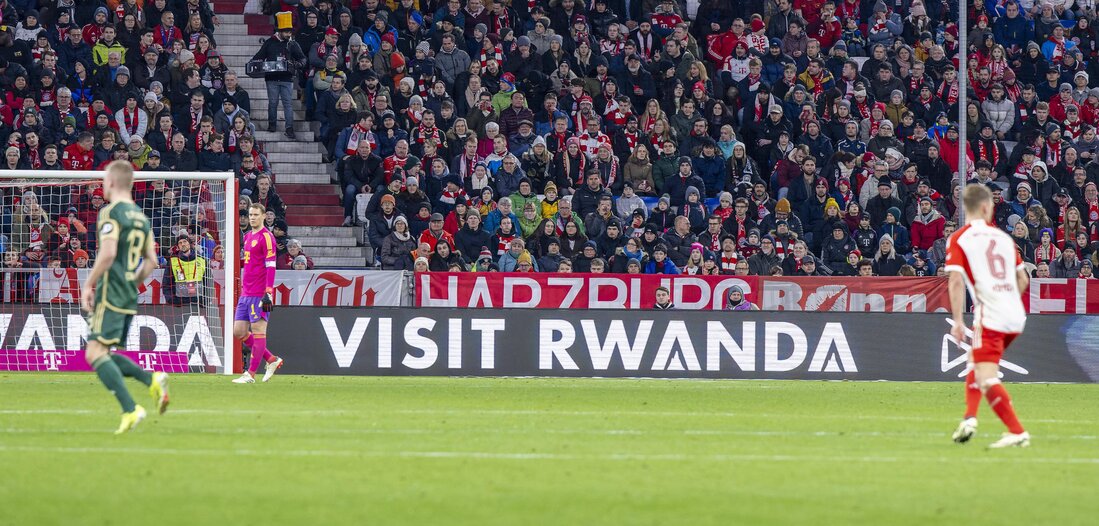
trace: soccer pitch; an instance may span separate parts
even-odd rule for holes
[[[870,524],[1094,524],[1099,512],[1095,489],[1099,483],[1099,385],[1008,385],[1020,417],[1034,437],[1031,449],[984,450],[1004,429],[986,405],[981,405],[981,431],[971,444],[958,447],[948,438],[963,410],[962,384],[781,381],[675,381],[653,380],[325,377],[276,376],[269,384],[235,385],[225,376],[173,375],[171,407],[165,416],[152,415],[133,433],[116,437],[117,405],[92,374],[0,373],[0,524],[267,524]],[[151,407],[147,391],[128,381],[138,403]]]

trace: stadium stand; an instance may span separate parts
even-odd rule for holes
[[[243,134],[255,134],[257,169],[270,171],[291,236],[301,241],[317,266],[413,268],[418,257],[430,262],[440,239],[452,250],[436,266],[473,268],[486,252],[495,270],[518,237],[534,271],[545,256],[582,257],[589,240],[608,269],[645,268],[659,243],[680,273],[733,273],[740,258],[752,261],[751,273],[803,274],[803,258],[813,258],[815,274],[856,274],[859,260],[871,259],[876,275],[934,275],[942,265],[946,233],[964,223],[956,197],[964,183],[988,184],[998,189],[997,225],[1015,234],[1023,260],[1074,276],[1082,258],[1094,260],[1099,231],[1095,126],[1099,124],[1099,72],[1090,3],[1059,7],[1011,1],[968,3],[970,49],[958,50],[958,3],[911,0],[755,0],[732,5],[720,0],[577,1],[389,0],[266,2],[184,0],[158,1],[138,9],[128,2],[99,14],[91,1],[63,15],[6,4],[4,19],[21,21],[0,35],[7,93],[2,115],[13,146],[7,167],[36,166],[38,154],[24,154],[21,131],[39,121],[49,130],[37,143],[65,142],[64,118],[34,97],[54,82],[92,99],[122,71],[132,72],[136,90],[122,83],[103,93],[77,127],[95,130],[95,164],[115,154],[143,158],[127,127],[154,129],[145,140],[175,165],[192,157],[169,149],[156,108],[168,102],[176,129],[201,131],[188,105],[204,103],[231,151]],[[248,118],[239,124],[218,85],[229,70],[247,95]],[[142,23],[168,46],[157,58],[166,70],[144,68]],[[296,73],[245,74],[250,60],[288,58]],[[201,169],[223,165],[201,140],[186,137]],[[956,80],[959,66],[969,73],[969,105],[959,123]],[[269,114],[269,94],[290,102],[295,122],[287,133],[285,111]],[[142,91],[155,80],[166,86],[164,100],[146,100]],[[131,96],[150,112],[146,123],[124,108]],[[962,150],[972,160],[960,178],[955,171]],[[37,74],[50,68],[64,72],[64,82]],[[1060,255],[1067,245],[1079,245],[1075,261]],[[640,251],[626,251],[629,237],[641,239]],[[958,126],[964,126],[970,142],[958,146]],[[393,233],[400,215],[409,231]],[[55,68],[45,47],[57,47]],[[206,100],[194,101],[193,90],[206,91]],[[33,73],[20,79],[17,62]],[[129,152],[110,153],[120,141]],[[120,137],[101,138],[113,126]]]

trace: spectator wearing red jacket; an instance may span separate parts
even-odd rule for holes
[[[800,15],[805,22],[807,28],[820,20],[822,16],[823,7],[826,2],[831,3],[833,0],[795,0],[793,4],[796,13]],[[822,42],[822,50],[826,48]],[[835,7],[833,3],[833,13]]]
[[[913,219],[910,228],[910,235],[913,249],[929,250],[936,240],[944,236],[945,218],[935,209],[931,197],[925,197],[920,198],[919,211]]]
[[[94,134],[90,132],[82,132],[78,137],[77,142],[64,148],[62,155],[61,163],[66,170],[82,171],[93,170],[95,165],[94,146]]]
[[[809,38],[814,38],[820,43],[821,49],[828,50],[842,37],[842,26],[840,21],[834,16],[835,6],[833,0],[827,0],[823,5],[819,13],[819,17],[816,21],[808,23],[807,32]]]
[[[286,252],[280,255],[277,260],[276,265],[276,269],[287,270],[292,269],[294,260],[299,256],[305,256],[307,264],[307,269],[314,269],[314,264],[311,258],[303,252],[301,242],[295,239],[290,239],[287,243],[286,248]]]
[[[454,237],[444,229],[445,219],[441,213],[436,212],[431,215],[427,228],[420,234],[418,242],[421,244],[427,243],[429,247],[435,247],[439,241],[446,241],[452,250],[454,249]]]

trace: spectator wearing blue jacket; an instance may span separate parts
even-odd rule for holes
[[[710,198],[716,198],[724,191],[726,179],[726,164],[723,157],[718,154],[714,140],[704,141],[699,156],[693,158],[692,162],[694,173],[704,181],[706,196]]]
[[[645,265],[643,271],[644,274],[665,274],[676,275],[680,274],[680,270],[671,260],[667,258],[667,248],[664,244],[659,244],[654,247],[652,257]]]
[[[1053,26],[1052,35],[1041,46],[1042,52],[1046,59],[1053,63],[1059,63],[1061,58],[1070,51],[1076,48],[1076,42],[1065,38],[1065,28],[1059,24]]]
[[[1003,45],[1010,54],[1015,47],[1019,52],[1025,51],[1027,43],[1035,37],[1031,24],[1021,12],[1019,5],[1016,1],[1010,0],[1004,5],[1005,15],[997,18],[993,25],[993,32],[997,43]]]
[[[514,226],[518,231],[519,219],[513,211],[513,205],[512,200],[508,197],[501,197],[497,203],[497,208],[486,214],[482,229],[492,234],[498,230],[501,222],[504,217],[510,217]]]
[[[901,216],[900,208],[892,207],[887,210],[885,219],[878,233],[879,239],[884,235],[888,235],[892,238],[894,245],[894,250],[900,254],[907,254],[911,248],[911,241],[908,229],[899,223]]]
[[[691,158],[686,156],[681,156],[678,161],[679,169],[678,173],[674,176],[668,177],[664,180],[664,192],[668,194],[670,198],[670,204],[674,207],[681,207],[686,199],[687,189],[692,186],[699,189],[700,193],[705,191],[705,182],[694,171]]]

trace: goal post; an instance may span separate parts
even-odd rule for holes
[[[239,271],[239,194],[234,172],[135,172],[133,198],[150,220],[159,255],[158,268],[139,288],[139,306],[126,340],[118,344],[118,350],[133,357],[143,368],[169,369],[176,372],[215,372],[233,375],[236,359],[232,322]],[[79,289],[95,260],[95,222],[100,207],[105,206],[100,189],[105,171],[64,171],[4,170],[0,172],[0,278],[0,370],[42,371],[51,370],[87,370],[82,354],[89,328],[79,307]],[[186,235],[193,251],[173,260]]]

